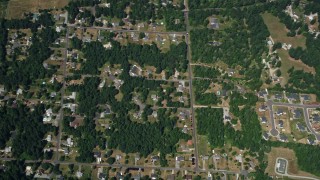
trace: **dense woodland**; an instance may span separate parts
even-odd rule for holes
[[[208,143],[209,141],[211,147],[214,148],[219,147],[223,147],[224,145],[225,138],[224,137],[224,132],[223,115],[223,111],[222,109],[206,108],[202,108],[200,109],[196,109],[197,127],[197,133],[201,135],[207,135],[208,137]]]
[[[44,125],[42,121],[45,110],[44,104],[34,107],[34,111],[30,112],[29,108],[22,104],[16,104],[11,102],[13,101],[8,101],[6,106],[0,108],[0,133],[0,147],[2,150],[5,146],[5,144],[11,137],[13,153],[14,157],[18,158],[27,159],[34,159],[36,160],[42,157],[43,153],[43,149],[46,143],[43,139],[45,134],[49,131],[55,130],[54,128],[48,125]],[[11,136],[12,131],[15,131],[15,135]],[[38,131],[33,131],[36,129]]]
[[[149,65],[157,67],[157,74],[164,70],[169,76],[173,74],[175,69],[181,72],[186,72],[188,63],[186,59],[186,43],[171,45],[170,51],[163,53],[155,44],[149,45],[129,44],[123,47],[118,42],[111,40],[115,35],[111,33],[110,39],[113,48],[107,51],[100,42],[82,43],[77,37],[71,40],[72,47],[81,50],[84,54],[85,61],[82,68],[74,78],[79,78],[79,74],[98,74],[102,66],[106,63],[113,65],[120,64],[124,72],[119,76],[124,82],[120,89],[123,96],[121,101],[114,98],[120,92],[113,86],[106,86],[98,91],[99,78],[86,78],[82,85],[68,86],[68,91],[74,91],[78,92],[77,100],[78,104],[77,113],[85,117],[84,124],[76,129],[70,127],[69,123],[73,121],[75,117],[65,116],[63,120],[65,132],[76,137],[79,155],[76,160],[80,162],[94,162],[92,150],[97,147],[104,149],[107,140],[109,148],[117,148],[126,153],[138,152],[142,155],[146,156],[156,151],[160,152],[160,166],[167,166],[166,154],[175,153],[177,144],[180,139],[187,140],[192,138],[188,135],[183,133],[176,127],[177,117],[173,117],[174,109],[170,110],[161,109],[157,110],[159,120],[154,123],[147,122],[146,117],[152,113],[151,107],[147,106],[144,111],[144,123],[133,122],[130,118],[130,112],[138,110],[138,106],[132,102],[133,94],[137,93],[144,102],[147,98],[150,91],[155,91],[159,96],[159,102],[166,99],[170,107],[183,107],[169,96],[174,92],[174,88],[166,88],[166,94],[161,86],[164,82],[129,76],[129,71],[132,66],[128,61],[135,61],[141,66]],[[307,27],[301,22],[295,22],[282,11],[291,1],[287,0],[281,0],[269,3],[265,0],[237,0],[231,1],[219,0],[215,1],[203,0],[201,1],[190,1],[190,22],[192,26],[206,27],[209,22],[207,17],[214,15],[219,15],[219,21],[226,26],[222,30],[192,29],[191,35],[193,59],[198,62],[211,63],[222,61],[230,67],[241,66],[240,74],[244,76],[245,85],[252,90],[258,90],[262,84],[260,78],[262,70],[261,57],[267,50],[265,46],[266,37],[270,35],[260,15],[263,12],[269,12],[278,17],[289,31],[288,36],[303,35],[307,37],[306,48],[297,47],[289,51],[290,56],[297,60],[301,59],[304,63],[315,68],[317,73],[313,74],[293,69],[288,70],[290,77],[287,86],[281,89],[294,92],[316,93],[319,98],[320,70],[319,60],[320,54],[320,39],[306,33]],[[267,162],[263,161],[263,155],[271,147],[283,146],[294,150],[298,159],[299,167],[303,170],[319,176],[319,146],[304,145],[296,143],[266,142],[261,139],[261,127],[256,113],[253,108],[258,100],[256,96],[251,93],[241,94],[234,92],[230,95],[230,111],[235,117],[234,121],[240,121],[242,130],[235,130],[230,123],[223,124],[223,116],[222,109],[209,108],[196,110],[198,134],[207,136],[212,147],[222,147],[225,143],[229,143],[241,149],[247,149],[251,152],[257,153],[260,164],[256,169],[255,175],[256,179],[269,179],[264,173]],[[51,77],[56,68],[45,69],[42,64],[52,53],[49,46],[61,35],[54,30],[54,23],[50,14],[44,11],[36,22],[32,22],[31,13],[21,20],[0,20],[0,84],[4,84],[6,89],[14,92],[20,84],[27,91],[35,80]],[[55,128],[43,124],[42,120],[46,107],[42,104],[34,107],[32,112],[27,106],[10,99],[5,102],[6,106],[0,108],[0,148],[3,149],[8,141],[12,142],[13,156],[18,159],[44,159],[43,149],[46,143],[42,140],[47,132],[56,132]],[[100,2],[97,0],[70,1],[67,8],[71,24],[77,16],[86,19],[91,26],[96,19],[102,16],[123,19],[128,16],[123,10],[129,5],[131,9],[129,21],[133,24],[143,21],[154,23],[156,19],[164,20],[167,30],[178,31],[185,31],[183,5],[175,6],[169,5],[165,7],[159,1],[157,5],[153,4],[148,1],[111,0],[112,8],[95,6],[95,16],[89,11],[80,12],[80,6],[94,6]],[[212,92],[207,91],[220,74],[217,69],[195,66],[194,71],[194,76],[213,80],[195,80],[194,84],[196,104],[211,105],[220,103],[220,99]],[[32,44],[27,51],[28,55],[24,61],[18,61],[18,52],[13,52],[13,56],[8,56],[5,47],[8,41],[8,29],[24,29],[28,28],[32,30]],[[98,114],[97,107],[110,103],[113,115],[111,115],[112,127],[104,132],[96,131],[95,119]],[[19,161],[7,162],[8,170],[4,173],[0,173],[0,179],[27,179],[24,175],[25,165]],[[319,12],[320,2],[314,1],[307,4],[305,8],[305,14]],[[223,83],[223,87],[228,90],[233,90],[233,85]],[[58,82],[53,88],[57,91],[62,87]],[[222,42],[219,46],[212,46],[213,41]],[[299,6],[299,0],[295,0],[293,6]],[[212,7],[217,8],[200,10]]]
[[[209,92],[210,86],[212,83],[212,81],[210,80],[203,79],[199,80],[201,79],[193,81],[193,82],[195,97],[195,101],[197,104],[204,105],[216,105],[220,103],[221,103],[221,101],[217,95],[211,89]]]

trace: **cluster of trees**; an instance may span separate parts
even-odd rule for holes
[[[168,71],[170,76],[174,74],[176,68],[179,72],[186,72],[188,62],[186,56],[187,46],[186,48],[186,43],[180,43],[177,45],[170,45],[170,51],[164,53],[155,45],[157,44],[147,45],[129,44],[126,46],[121,46],[117,41],[112,41],[112,49],[106,50],[100,42],[96,42],[86,43],[82,50],[87,61],[83,64],[82,73],[92,74],[96,74],[100,71],[97,70],[103,65],[108,62],[112,64],[124,64],[128,62],[128,60],[132,60],[138,63],[142,66],[148,65],[157,67],[156,73],[160,73],[163,69]],[[72,44],[78,47],[82,47],[76,40],[72,40]]]
[[[207,26],[209,22],[207,18],[210,16],[215,15],[219,15],[219,11],[215,9],[204,9],[206,10],[200,9],[199,10],[195,9],[194,11],[192,8],[189,12],[189,21],[191,26]]]
[[[48,47],[60,36],[53,28],[54,23],[52,19],[51,15],[44,11],[41,15],[36,23],[32,23],[28,18],[21,20],[2,20],[0,24],[2,27],[9,28],[29,28],[33,29],[32,42],[31,46],[27,49],[28,55],[25,60],[21,61],[17,60],[19,53],[14,52],[10,59],[10,61],[6,61],[5,57],[6,53],[4,47],[7,42],[6,39],[7,33],[5,29],[1,28],[2,34],[4,35],[0,47],[1,54],[1,58],[2,62],[0,66],[0,83],[5,85],[7,90],[16,90],[19,85],[23,85],[27,90],[31,84],[34,80],[47,77],[51,77],[56,70],[53,68],[48,70],[43,67],[43,61],[49,58],[53,51]],[[41,25],[45,26],[42,30],[38,32],[37,27]]]
[[[197,126],[197,130],[198,134],[203,135],[207,135],[208,139],[208,141],[213,148],[220,147],[224,146],[225,141],[224,134],[223,111],[223,109],[207,108],[196,109]]]
[[[184,14],[182,10],[181,12],[181,9],[176,10],[173,6],[174,5],[168,4],[163,12],[166,28],[167,30],[176,31],[185,31],[186,29],[185,23],[184,20]]]
[[[0,108],[0,133],[0,147],[1,149],[5,147],[6,143],[11,137],[11,132],[15,130],[15,136],[12,137],[12,142],[13,156],[17,158],[34,159],[39,159],[43,154],[43,149],[46,143],[43,139],[45,134],[50,130],[55,130],[48,125],[44,125],[42,122],[43,115],[45,111],[44,105],[37,105],[31,113],[29,108],[22,104],[16,104],[12,105],[6,104],[8,105]]]
[[[80,11],[79,12],[79,7],[91,6],[92,8],[95,5],[100,3],[100,1],[98,0],[80,0],[78,1],[70,1],[67,7],[66,8],[68,12],[68,18],[70,23],[74,23],[75,18],[77,17]]]
[[[215,105],[221,103],[221,101],[213,91],[213,93],[205,92],[208,90],[210,85],[212,81],[208,80],[195,80],[194,82],[193,80],[193,84],[195,95],[195,101],[197,104],[206,105]]]
[[[27,175],[26,177],[25,169],[26,167],[23,161],[19,161],[13,160],[15,161],[9,161],[5,163],[5,167],[4,169],[0,169],[0,179],[28,179]],[[31,180],[31,177],[30,178]]]
[[[132,122],[127,116],[121,117],[117,117],[113,119],[113,124],[112,129],[107,133],[110,137],[108,144],[111,148],[118,148],[126,153],[130,153],[139,152],[143,156],[147,156],[155,150],[159,150],[161,154],[165,157],[166,154],[172,153],[176,152],[176,143],[181,139],[187,140],[191,138],[190,135],[183,133],[180,129],[175,126],[177,119],[170,117],[171,111],[172,110],[160,109],[158,111],[158,117],[159,121],[152,123],[147,122],[142,124],[140,123]]]
[[[6,29],[5,28],[5,22],[4,20],[0,20],[0,62],[2,62],[6,60],[5,58],[6,56],[6,49],[5,47],[7,43],[7,39],[8,33]]]
[[[199,77],[206,78],[214,79],[218,78],[219,74],[220,75],[222,74],[215,68],[208,67],[202,66],[195,66],[193,67],[194,75],[195,77]]]

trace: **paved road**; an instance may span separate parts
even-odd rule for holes
[[[315,131],[312,127],[309,117],[308,110],[308,108],[304,107],[303,109],[304,119],[306,124],[308,128],[314,135],[319,142],[320,140],[320,134]]]
[[[117,164],[112,164],[112,165],[105,163],[97,164],[99,163],[83,163],[75,162],[61,161],[41,160],[26,160],[25,163],[30,163],[43,162],[57,164],[69,165],[72,164],[79,166],[93,166],[102,167],[121,168],[135,168],[154,169],[165,170],[184,171],[198,172],[202,172],[207,173],[207,172],[216,173],[235,174],[239,174],[240,172],[224,170],[216,170],[212,169],[206,170],[199,169],[196,171],[195,170],[194,168],[182,167],[178,168],[174,167],[169,167],[151,166],[137,165]],[[15,160],[14,158],[0,158],[1,161],[10,161]]]
[[[188,15],[189,15],[188,12],[189,8],[188,7],[188,0],[184,0],[184,3],[186,11],[184,13],[185,20],[187,33],[185,37],[186,38],[187,50],[187,58],[189,62],[188,67],[189,82],[190,100],[191,114],[192,118],[193,134],[193,142],[195,150],[194,149],[195,165],[195,171],[197,171],[197,173],[200,169],[199,168],[198,160],[199,158],[197,144],[197,131],[195,115],[194,107],[193,91],[192,86],[193,88],[192,81],[192,76],[193,78],[192,71],[192,67],[191,65],[192,63],[190,41],[189,32],[190,34],[190,27]]]
[[[66,69],[67,57],[67,53],[68,51],[66,49],[64,56],[65,56],[62,67],[63,69],[63,85],[61,89],[61,103],[60,101],[61,107],[59,115],[58,124],[59,129],[57,137],[57,143],[55,163],[59,161],[59,155],[60,155],[59,151],[61,144],[62,125],[63,119],[64,114],[62,106],[63,106],[64,96],[66,87],[66,83],[65,78],[67,75]],[[69,32],[69,28],[65,28],[67,29],[66,36],[66,46],[68,49],[69,41],[69,37],[68,39]]]
[[[102,30],[106,30],[114,32],[120,32],[118,33],[122,32],[129,33],[131,32],[138,33],[142,32],[152,34],[152,33],[155,34],[167,34],[186,35],[187,32],[182,32],[184,31],[178,32],[170,32],[166,31],[168,32],[158,31],[151,31],[145,30],[147,31],[141,30],[119,29],[104,27],[93,26],[89,27],[84,27],[73,24],[68,24],[68,27],[70,27],[84,29],[93,29]]]
[[[270,130],[270,134],[275,137],[279,135],[279,132],[276,128],[275,120],[274,119],[273,106],[273,102],[274,101],[271,100],[267,101],[267,103],[269,110],[270,120],[271,118],[272,129]]]
[[[275,163],[275,167],[274,170],[276,174],[282,176],[286,176],[290,178],[297,179],[307,179],[316,180],[320,180],[320,179],[306,176],[302,176],[292,175],[288,174],[288,168],[289,164],[287,159],[282,158],[281,159],[284,159],[286,161],[286,165],[285,172],[284,174],[280,173],[277,172],[276,167],[277,163],[276,165]],[[276,164],[280,158],[279,158],[279,157],[276,159]]]
[[[289,107],[298,108],[302,108],[303,110],[304,115],[304,119],[308,128],[315,136],[318,141],[320,141],[320,134],[315,131],[312,127],[309,117],[308,110],[310,108],[320,108],[320,104],[296,104],[277,102],[273,102],[272,100],[268,100],[267,102],[269,109],[270,116],[272,124],[272,129],[269,133],[273,136],[275,136],[279,135],[275,132],[277,131],[279,133],[276,129],[275,121],[273,115],[272,107],[275,106]]]

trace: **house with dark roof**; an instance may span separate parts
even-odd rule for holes
[[[268,96],[268,92],[266,90],[262,90],[258,92],[258,97],[260,98],[264,98],[267,94]]]
[[[282,142],[288,142],[288,137],[286,135],[282,134],[279,135],[279,140]]]
[[[278,94],[274,94],[276,95],[274,96],[276,100],[282,100],[283,99],[283,95],[279,93],[276,93]]]
[[[299,99],[299,95],[296,93],[290,93],[287,95],[287,99],[291,101],[298,101]]]
[[[262,137],[264,138],[262,139],[269,140],[269,136],[270,137],[268,133],[267,132],[263,132]]]
[[[293,111],[293,117],[294,119],[298,119],[302,117],[302,112],[300,110],[296,109],[294,110]]]
[[[297,123],[296,126],[297,129],[302,132],[306,131],[306,127],[300,123]]]
[[[266,124],[267,122],[267,118],[264,116],[260,118],[262,124]]]
[[[315,143],[314,139],[313,139],[309,137],[307,138],[308,144],[313,145]]]
[[[129,73],[131,76],[135,77],[136,76],[140,76],[142,71],[143,70],[139,67],[135,65],[133,65],[130,70]]]
[[[152,156],[151,158],[152,162],[154,162],[158,161],[160,157],[158,156]]]
[[[281,108],[279,108],[276,113],[277,116],[280,116],[286,114],[284,110]]]
[[[107,178],[107,174],[105,173],[99,173],[98,178],[101,180],[105,180]]]
[[[279,120],[278,123],[279,128],[283,128],[284,124],[283,120]]]
[[[313,114],[312,116],[312,120],[317,123],[320,122],[320,118],[319,114]]]
[[[301,97],[303,101],[310,101],[311,99],[310,95],[300,95],[300,97]]]
[[[230,68],[228,68],[227,71],[229,77],[233,76],[235,74],[235,70]]]
[[[267,106],[263,104],[263,106],[262,104],[259,108],[259,112],[265,112],[268,108],[268,106]]]

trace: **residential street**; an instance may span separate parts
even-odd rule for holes
[[[189,62],[188,67],[189,80],[190,96],[190,103],[192,120],[193,132],[193,142],[195,150],[194,149],[195,165],[195,171],[198,171],[199,169],[198,159],[199,159],[197,144],[197,127],[194,108],[194,102],[192,84],[192,79],[193,75],[192,72],[192,68],[191,64],[192,62],[191,49],[190,44],[191,44],[189,35],[190,33],[189,15],[188,1],[186,0],[184,0],[184,3],[186,11],[184,11],[185,21],[186,25],[187,33],[185,37],[186,38],[187,50],[187,58]]]
[[[296,104],[277,102],[273,102],[272,100],[268,100],[267,103],[267,104],[269,108],[270,117],[272,125],[272,129],[269,133],[273,136],[277,136],[279,135],[279,131],[276,128],[275,120],[274,119],[273,106],[290,107],[297,108],[301,108],[303,109],[304,119],[308,128],[315,136],[318,141],[320,141],[320,134],[315,131],[312,127],[309,117],[308,110],[310,108],[320,108],[320,105],[318,104],[311,105],[309,104]]]

